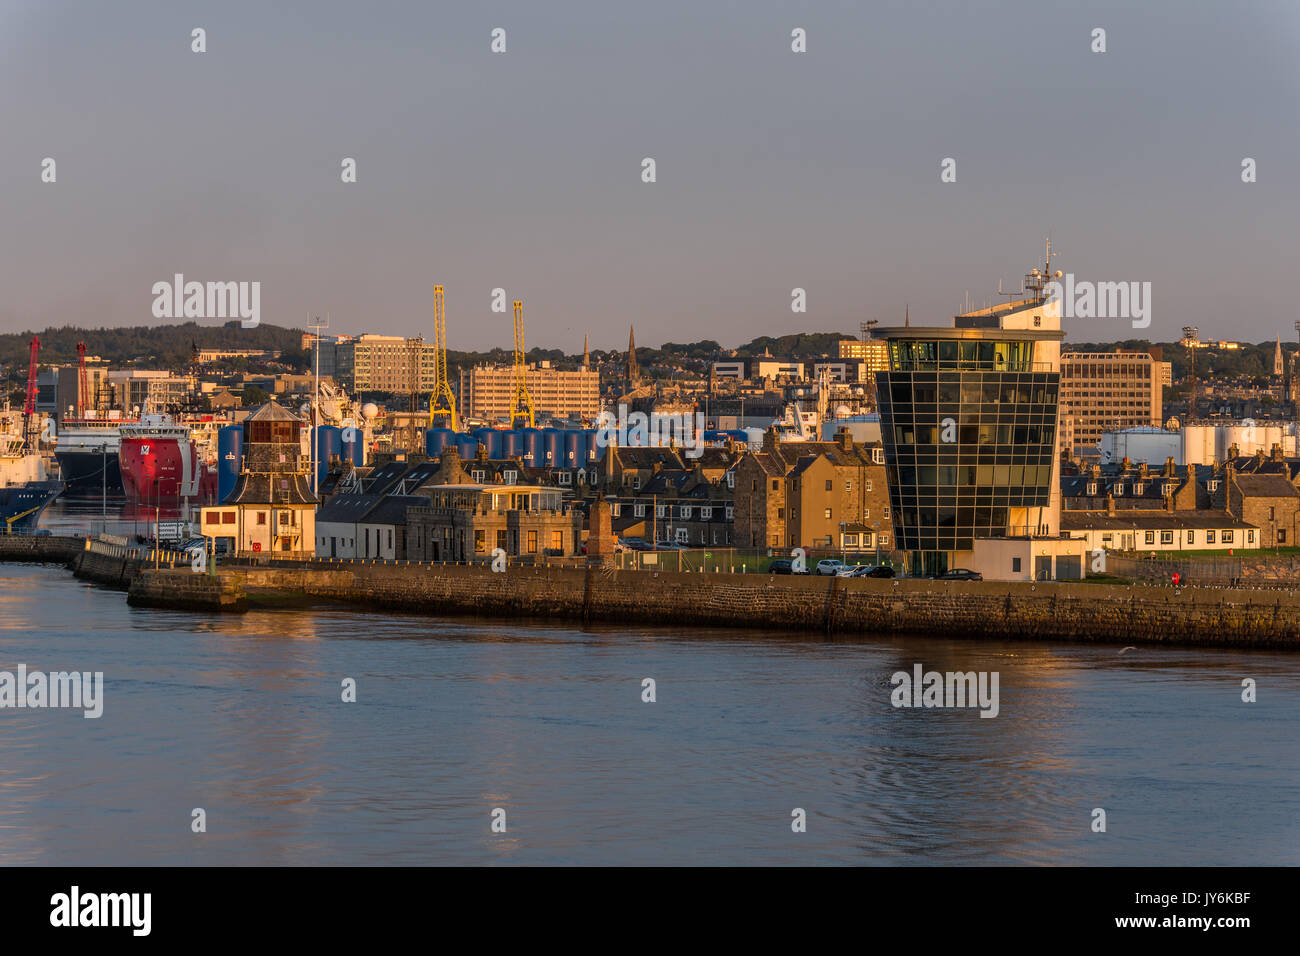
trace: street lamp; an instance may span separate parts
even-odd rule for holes
[[[161,476],[157,475],[153,479],[151,484],[155,501],[155,571],[159,570],[160,528],[160,499],[159,484]]]

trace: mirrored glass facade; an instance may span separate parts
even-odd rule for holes
[[[974,539],[1027,533],[1007,524],[1011,508],[1048,507],[1056,445],[1059,375],[1048,363],[1034,363],[1034,341],[945,340],[890,340],[890,370],[877,373],[877,389],[889,491],[898,547],[914,553],[972,550]]]

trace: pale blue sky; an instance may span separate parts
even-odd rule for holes
[[[762,334],[854,328],[864,319],[946,322],[968,291],[980,304],[1040,260],[1046,234],[1062,254],[1055,264],[1082,279],[1152,281],[1152,339],[1175,339],[1182,324],[1199,325],[1205,337],[1294,338],[1295,225],[1300,204],[1300,4],[1292,2],[755,2],[287,3],[0,1],[0,330],[152,323],[150,286],[161,279],[261,280],[263,322],[300,325],[307,310],[331,313],[337,331],[429,332],[433,283],[446,285],[449,346],[460,350],[509,345],[510,317],[489,311],[494,286],[525,300],[529,346],[623,348],[632,322],[640,344],[713,338],[731,346]],[[1120,319],[1066,322],[1071,341],[1123,338],[1135,334]],[[790,289],[807,288],[809,313],[791,314]],[[340,183],[342,157],[357,158],[359,183]],[[190,53],[192,27],[207,29],[208,53]],[[658,183],[640,183],[642,157],[657,159]],[[490,53],[490,30],[507,29],[508,53]],[[940,183],[940,160],[957,158],[957,183]],[[807,29],[808,53],[790,52],[790,30]],[[56,158],[58,183],[40,183],[40,161]],[[1107,53],[1089,52],[1092,28],[1107,29]],[[1256,158],[1259,182],[1241,183],[1241,159]]]

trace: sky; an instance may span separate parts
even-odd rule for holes
[[[1135,331],[1125,318],[1067,318],[1067,341],[1176,340],[1183,325],[1199,326],[1203,338],[1295,339],[1296,212],[1300,211],[1300,2],[1138,2],[723,2],[278,2],[0,1],[0,331],[155,324],[153,284],[168,280],[261,282],[261,321],[296,327],[327,313],[333,332],[432,335],[432,285],[445,285],[448,347],[459,351],[511,346],[511,315],[492,311],[494,288],[524,302],[528,347],[624,349],[633,324],[639,346],[714,339],[731,348],[761,335],[857,329],[860,322],[946,324],[965,303],[989,304],[1041,261],[1050,235],[1057,268],[1086,280],[1151,282],[1151,327]],[[806,313],[791,312],[792,289],[805,289]],[[192,52],[192,29],[206,31],[206,52]],[[342,182],[343,159],[356,160],[356,182]],[[794,29],[806,30],[806,53],[791,50]],[[1255,160],[1256,182],[1242,182],[1243,159]],[[941,182],[943,160],[955,159],[955,182]],[[505,53],[492,52],[493,29],[505,30]],[[44,159],[55,159],[55,182],[42,182]],[[655,182],[643,182],[644,158],[655,159]],[[1105,29],[1105,52],[1093,52],[1095,28]]]

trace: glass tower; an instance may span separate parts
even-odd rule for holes
[[[898,546],[911,553],[912,573],[942,574],[954,552],[971,552],[976,539],[1051,536],[1058,532],[1057,431],[1059,384],[1059,320],[1037,298],[956,317],[954,328],[876,328],[872,334],[887,341],[889,368],[875,375],[889,494]]]

